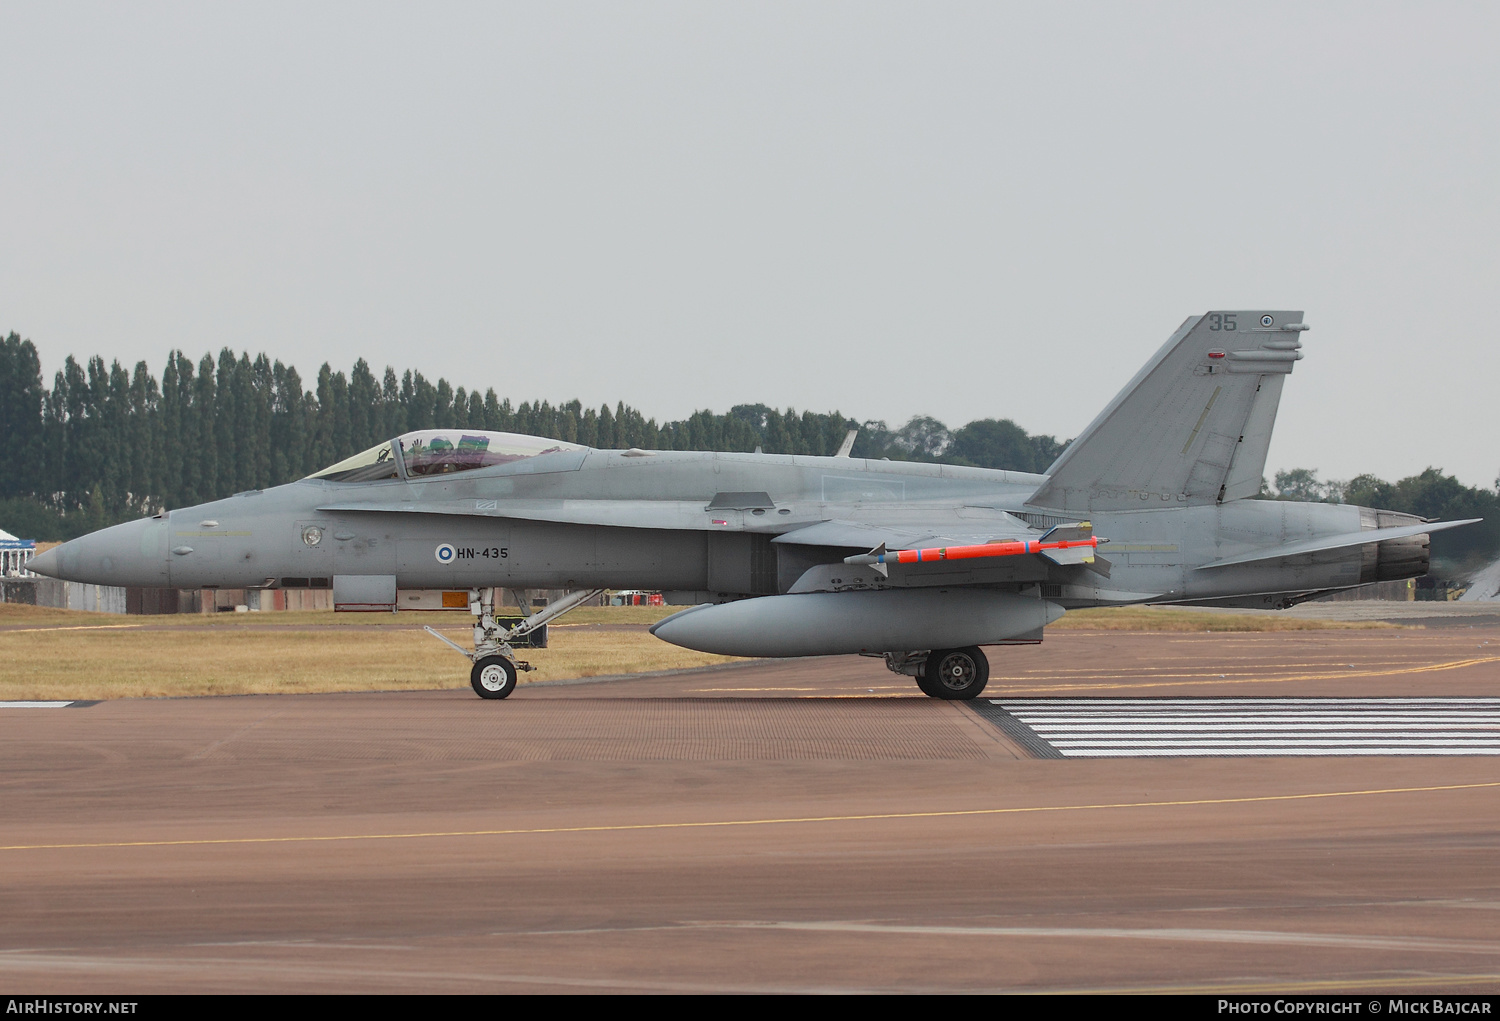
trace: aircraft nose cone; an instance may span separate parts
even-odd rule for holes
[[[55,578],[59,576],[60,564],[59,551],[62,547],[56,547],[31,557],[25,567],[32,572]]]
[[[101,558],[89,549],[91,536],[66,542],[32,558],[27,567],[33,572],[61,580],[81,582],[102,583],[103,579],[96,576],[100,573],[101,566],[98,562]]]
[[[68,581],[115,586],[165,586],[167,582],[167,555],[165,549],[166,521],[154,519],[142,519],[104,529],[65,543],[33,558],[28,566],[33,572]]]

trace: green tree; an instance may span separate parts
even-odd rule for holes
[[[127,421],[125,446],[130,455],[129,486],[131,506],[137,514],[148,514],[161,506],[163,498],[161,471],[162,450],[160,436],[162,411],[158,386],[143,360],[135,365],[129,384]]]
[[[347,414],[351,453],[366,450],[380,441],[389,437],[379,436],[380,414],[379,402],[381,390],[366,361],[360,357],[356,362],[349,376]]]
[[[1061,446],[1052,436],[1032,436],[1009,419],[984,419],[970,422],[952,434],[952,443],[941,458],[946,462],[973,465],[979,467],[1037,473],[1044,472],[1061,452]]]
[[[406,420],[406,409],[402,401],[402,388],[394,369],[387,365],[384,375],[381,394],[383,418],[383,425],[380,439],[388,439],[398,436],[407,431]]]
[[[241,370],[247,382],[247,392],[245,396],[249,409],[245,422],[248,435],[246,472],[242,477],[241,489],[264,489],[272,484],[272,425],[275,389],[274,369],[266,355],[262,352],[251,364],[247,355],[242,355]]]
[[[4,442],[7,465],[6,471],[0,474],[0,498],[38,494],[38,480],[45,478],[44,389],[38,353],[30,340],[23,340],[12,331],[0,344],[0,436]]]
[[[226,496],[239,489],[239,475],[241,463],[240,441],[242,433],[238,363],[233,351],[225,346],[218,355],[214,389],[213,426],[214,443],[219,471],[212,493],[215,498]]]
[[[193,439],[195,448],[190,455],[199,461],[198,491],[193,502],[212,500],[221,495],[217,423],[218,399],[214,358],[206,353],[200,361],[193,396],[193,405],[196,433]]]
[[[192,415],[193,365],[180,350],[174,350],[169,355],[162,379],[161,418],[157,439],[160,461],[161,494],[166,507],[177,507],[192,504],[196,489],[197,459],[188,457],[193,445],[188,439],[192,432]]]
[[[1295,468],[1276,472],[1274,478],[1275,485],[1279,499],[1304,502],[1323,502],[1328,495],[1326,484],[1319,480],[1317,469]]]

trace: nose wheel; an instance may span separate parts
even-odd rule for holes
[[[500,655],[491,655],[479,659],[471,669],[471,687],[481,698],[492,699],[504,699],[514,691],[517,683],[517,666],[511,659]]]
[[[989,666],[987,657],[977,646],[957,649],[935,650],[929,654],[917,679],[920,689],[931,697],[947,700],[968,700],[977,697],[987,685]]]

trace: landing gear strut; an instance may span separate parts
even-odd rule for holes
[[[473,631],[474,649],[472,653],[428,626],[423,629],[472,661],[471,686],[480,697],[488,699],[504,699],[513,692],[517,683],[518,671],[531,671],[530,664],[516,659],[511,641],[527,634],[600,594],[602,589],[573,592],[508,629],[503,629],[494,617],[497,589],[490,587],[470,591],[469,609],[477,618]]]
[[[919,687],[927,696],[947,700],[966,700],[976,698],[987,685],[989,667],[988,660],[982,650],[977,647],[955,649],[883,654],[887,668],[897,673],[916,678]]]

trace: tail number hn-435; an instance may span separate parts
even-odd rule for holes
[[[508,559],[509,553],[508,547],[456,547],[451,544],[445,543],[438,546],[435,551],[435,556],[438,561],[445,564],[461,559]]]

